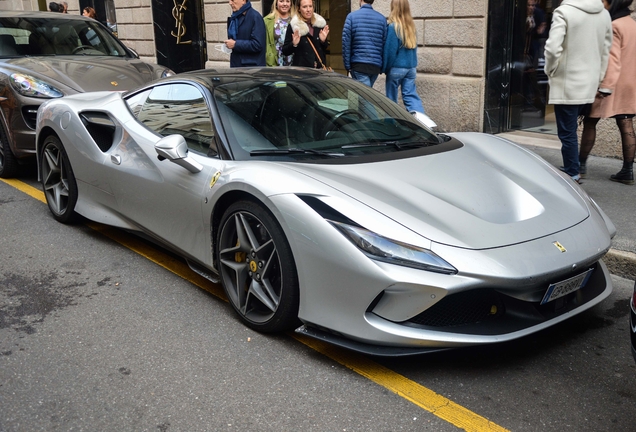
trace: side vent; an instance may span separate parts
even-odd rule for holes
[[[22,106],[22,115],[26,125],[31,129],[34,130],[36,129],[36,122],[37,116],[38,106],[34,106],[28,105],[30,106]]]
[[[106,152],[112,147],[116,130],[116,126],[109,116],[103,113],[97,112],[83,112],[80,116],[85,127],[101,151]]]
[[[315,197],[308,195],[297,195],[303,201],[317,213],[326,220],[330,220],[354,226],[361,226],[331,207],[326,204],[319,199]]]

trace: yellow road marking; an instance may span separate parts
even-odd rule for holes
[[[13,179],[0,179],[0,180],[9,185],[36,199],[44,203],[46,203],[45,197],[43,192],[39,189],[33,187],[21,181]]]
[[[359,354],[299,334],[289,333],[291,337],[311,348],[429,412],[461,429],[472,432],[497,431],[506,431],[508,430],[467,409],[423,386]],[[226,301],[228,301],[222,288],[192,271],[183,261],[176,259],[154,247],[147,244],[136,237],[121,230],[97,223],[88,222],[87,226],[177,275],[198,287]],[[38,189],[17,180],[0,179],[4,182],[40,201],[45,203],[44,194]]]

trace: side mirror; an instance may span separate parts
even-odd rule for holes
[[[138,53],[133,48],[126,46],[127,49],[132,53],[135,58],[139,59],[140,57]]]
[[[155,150],[157,153],[160,160],[168,159],[170,161],[186,169],[192,173],[202,172],[203,166],[193,159],[188,157],[188,148],[185,139],[180,135],[174,135],[170,135],[159,140],[155,145]]]
[[[413,112],[414,117],[421,123],[428,127],[428,128],[433,129],[437,127],[437,124],[429,117],[425,114],[420,112]]]

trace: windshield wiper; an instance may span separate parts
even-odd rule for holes
[[[269,155],[301,154],[310,154],[322,156],[327,157],[342,157],[345,155],[341,153],[335,153],[320,151],[312,149],[289,148],[287,149],[258,149],[250,151],[250,156]]]
[[[439,141],[425,140],[427,141],[409,141],[405,142],[393,141],[377,141],[371,140],[365,143],[353,144],[342,146],[341,149],[367,148],[372,147],[386,147],[391,146],[401,150],[402,149],[410,147],[427,147],[431,145],[435,145],[439,144]]]

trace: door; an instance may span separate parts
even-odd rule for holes
[[[144,228],[147,233],[164,239],[179,250],[184,251],[204,262],[210,251],[210,210],[206,208],[206,194],[210,189],[210,182],[215,173],[221,170],[224,162],[217,158],[216,134],[203,93],[196,87],[189,84],[175,83],[156,87],[128,98],[127,102],[137,118],[146,128],[130,128],[119,145],[111,151],[111,159],[105,162],[112,171],[110,182],[120,213],[127,219]],[[167,136],[175,134],[183,136],[188,147],[188,155],[202,165],[202,171],[194,173],[168,160],[159,160],[154,146],[159,136]]]
[[[491,0],[489,4],[486,87],[486,93],[484,111],[484,132],[497,133],[509,130],[525,130],[552,133],[554,129],[553,110],[547,103],[548,87],[547,77],[543,71],[544,61],[544,45],[548,36],[551,17],[556,2],[548,0]]]
[[[115,36],[118,36],[117,31],[116,9],[115,7],[114,0],[80,0],[79,5],[81,15],[85,7],[92,7],[95,11],[97,20],[108,27],[112,31]]]
[[[205,68],[205,64],[207,60],[207,47],[205,31],[205,23],[202,0],[152,0],[151,4],[152,8],[153,23],[157,63],[170,68],[177,73],[201,69]]]

